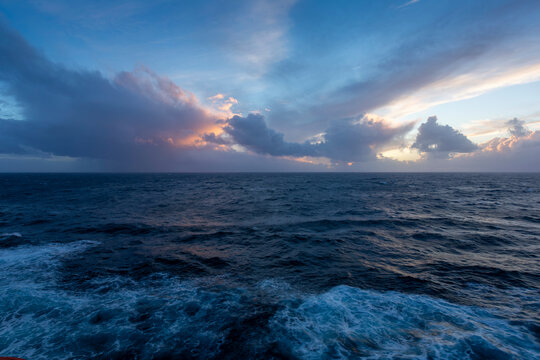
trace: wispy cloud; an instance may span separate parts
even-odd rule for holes
[[[238,15],[233,18],[227,18],[226,23],[221,24],[220,31],[216,36],[221,36],[228,53],[237,61],[244,64],[254,76],[259,76],[265,73],[269,66],[285,58],[288,51],[288,44],[287,33],[290,26],[289,13],[296,0],[256,0],[247,2],[238,11]]]
[[[483,64],[473,68],[466,72],[449,76],[421,87],[392,101],[387,105],[377,110],[389,118],[397,118],[422,111],[438,105],[474,98],[493,90],[509,86],[529,83],[540,80],[540,62],[534,63],[534,57],[530,59],[533,63],[515,66],[509,65],[507,59],[500,57],[492,64]]]
[[[210,102],[210,108],[214,109],[217,115],[224,118],[229,118],[233,116],[239,114],[235,114],[232,110],[232,107],[238,104],[239,102],[237,99],[231,96],[226,96],[221,93],[215,95],[207,98]]]
[[[421,0],[411,0],[397,7],[398,8],[403,8],[414,4],[419,2]]]
[[[323,97],[308,110],[309,116],[316,121],[325,121],[330,115],[348,117],[368,112],[376,112],[390,119],[421,111],[439,104],[457,101],[478,96],[494,89],[540,80],[540,64],[537,60],[540,55],[540,47],[531,28],[534,17],[530,15],[533,6],[537,11],[540,4],[520,3],[513,6],[501,6],[486,10],[481,18],[437,18],[425,29],[416,36],[403,39],[401,44],[379,63],[378,67],[361,78],[350,82]],[[513,19],[522,18],[524,26],[519,25]]]

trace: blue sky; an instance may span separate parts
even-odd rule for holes
[[[442,171],[540,171],[537,155],[540,145],[540,3],[536,1],[454,1],[432,0],[310,1],[278,0],[181,2],[177,1],[0,1],[0,26],[3,56],[0,63],[0,125],[0,171]],[[415,147],[420,138],[427,143]]]

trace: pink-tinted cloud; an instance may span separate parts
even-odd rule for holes
[[[22,105],[24,120],[0,119],[0,153],[48,153],[58,156],[63,156],[100,159],[115,163],[120,167],[129,164],[139,164],[140,168],[158,163],[166,163],[182,156],[182,148],[192,146],[201,134],[219,129],[218,116],[210,110],[199,104],[195,96],[181,88],[168,79],[160,76],[143,67],[131,72],[121,72],[110,80],[98,72],[71,70],[51,62],[27,44],[21,36],[0,24],[0,79],[6,86],[8,93]]]

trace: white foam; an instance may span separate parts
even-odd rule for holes
[[[2,233],[0,236],[3,237],[16,237],[21,238],[22,236],[22,234],[18,232],[13,232],[11,233]]]
[[[145,280],[135,281],[127,277],[99,277],[85,285],[85,290],[70,291],[57,285],[55,276],[63,258],[98,244],[89,240],[74,243],[39,246],[23,246],[0,250],[0,353],[31,359],[53,359],[130,357],[121,351],[135,348],[140,359],[148,359],[165,350],[184,351],[209,357],[218,355],[230,328],[255,305],[252,301],[274,302],[279,309],[269,321],[267,343],[276,343],[294,357],[305,359],[362,357],[368,358],[467,359],[474,353],[489,358],[495,357],[532,359],[540,357],[540,347],[526,329],[516,326],[486,310],[454,304],[426,296],[365,290],[341,285],[321,294],[310,295],[296,291],[288,284],[274,280],[263,281],[251,290],[225,288],[215,292],[199,282],[180,281],[169,276],[157,274]]]
[[[0,250],[0,353],[31,359],[64,359],[97,357],[106,358],[115,357],[115,351],[120,353],[119,358],[129,356],[120,354],[130,348],[137,348],[141,359],[149,359],[165,349],[186,348],[191,352],[204,351],[208,354],[218,349],[223,342],[223,334],[220,330],[220,322],[234,322],[235,317],[239,316],[241,291],[230,291],[224,294],[204,290],[189,282],[181,282],[163,274],[158,274],[144,281],[135,282],[126,277],[106,277],[93,279],[85,291],[64,289],[57,286],[57,270],[63,258],[84,250],[99,243],[88,241],[81,241],[76,243],[39,246],[25,246]]]
[[[540,346],[525,329],[514,326],[483,309],[458,305],[426,296],[410,295],[394,292],[382,292],[363,290],[346,286],[338,286],[323,294],[310,296],[297,305],[292,304],[276,314],[271,325],[276,335],[275,339],[290,350],[294,356],[303,359],[340,358],[361,357],[375,359],[405,358],[424,359],[468,359],[473,354],[481,354],[488,359],[497,357],[530,359],[540,356]]]
[[[24,276],[28,272],[42,271],[58,264],[61,257],[73,253],[79,252],[98,244],[100,242],[85,240],[73,242],[64,244],[60,243],[56,243],[38,246],[33,246],[25,245],[10,249],[4,249],[0,250],[0,271],[5,274],[4,280],[12,281],[14,277]]]

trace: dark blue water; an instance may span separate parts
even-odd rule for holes
[[[37,359],[176,359],[192,358],[315,359],[343,358],[402,359],[540,359],[540,174],[255,174],[43,175],[0,175],[0,355]]]

